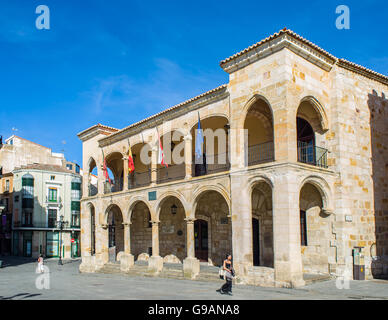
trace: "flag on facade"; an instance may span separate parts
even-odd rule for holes
[[[199,112],[198,115],[198,125],[195,142],[195,163],[203,163],[203,144],[204,142],[203,131],[201,127]]]
[[[128,157],[128,169],[129,173],[132,173],[135,169],[132,153],[130,144],[129,146]]]
[[[105,178],[106,181],[110,181],[108,182],[111,183],[111,180],[108,173],[106,164],[106,160],[104,156],[104,152],[103,155],[103,174]]]
[[[159,134],[159,133],[157,130],[159,145],[158,160],[158,164],[165,165],[163,166],[168,167],[168,165],[165,161],[165,157],[161,141]]]

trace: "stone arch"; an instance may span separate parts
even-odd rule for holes
[[[322,199],[322,209],[326,214],[330,214],[334,212],[333,211],[331,189],[327,181],[323,178],[319,176],[315,175],[310,175],[306,177],[300,182],[298,189],[300,193],[304,185],[308,183],[314,186],[320,194]]]
[[[185,144],[184,139],[185,135],[182,129],[180,128],[173,129],[168,127],[168,131],[159,131],[160,139],[162,146],[163,146],[164,160],[168,165],[168,168],[160,164],[157,164],[157,183],[163,183],[178,180],[184,179],[185,175],[185,155],[184,150]],[[157,140],[154,146],[157,150],[158,141]]]
[[[108,254],[108,260],[112,262],[117,261],[119,254],[125,250],[124,230],[125,216],[120,206],[116,203],[110,203],[105,210],[104,214],[105,216],[103,220],[107,222],[102,226],[106,230],[105,235],[107,236]]]
[[[151,218],[151,220],[155,220],[156,222],[156,217],[153,210],[151,210],[151,207],[147,200],[143,197],[139,196],[136,197],[131,199],[131,203],[128,208],[127,213],[126,222],[127,220],[130,224],[132,221],[132,217],[133,211],[137,204],[141,202],[147,207],[150,212]]]
[[[329,265],[330,257],[334,259],[334,253],[331,249],[330,244],[332,237],[332,224],[334,217],[331,215],[332,211],[324,207],[328,205],[329,197],[328,184],[320,177],[309,176],[303,180],[300,186],[299,197],[300,223],[299,228],[301,243],[303,268],[305,272],[317,273],[329,273]]]
[[[248,181],[250,196],[252,195],[253,188],[258,184],[262,182],[264,182],[268,184],[272,189],[274,188],[274,184],[273,182],[268,176],[264,175],[257,175],[249,178]]]
[[[177,192],[166,192],[156,206],[156,210],[159,224],[159,248],[160,256],[165,257],[165,262],[182,261],[186,256],[186,238],[187,234],[186,225],[186,214],[185,199]]]
[[[115,178],[121,174],[122,174],[123,170],[123,158],[124,156],[122,152],[118,151],[113,151],[104,155],[107,166],[108,167],[110,168]]]
[[[322,133],[326,132],[329,128],[329,123],[327,115],[325,109],[319,101],[313,96],[306,96],[301,99],[297,109],[296,110],[296,117],[300,117],[309,122],[313,126],[314,130],[322,134]],[[315,118],[314,115],[308,109],[308,107],[312,107],[311,108],[315,114]]]
[[[273,118],[274,120],[273,113],[273,109],[270,102],[269,101],[266,97],[260,94],[255,94],[248,100],[241,111],[241,116],[238,123],[237,128],[244,128],[244,123],[250,109],[254,104],[260,101],[263,101],[268,107],[269,108],[272,120],[271,127],[273,127]]]
[[[181,203],[184,209],[185,213],[185,217],[187,217],[187,212],[189,212],[189,208],[188,203],[185,198],[184,195],[177,191],[168,191],[164,193],[163,193],[160,200],[158,202],[155,206],[155,217],[156,221],[159,221],[160,215],[160,211],[164,201],[170,197],[174,197],[178,199]]]
[[[143,197],[139,196],[131,199],[131,204],[128,209],[128,220],[130,223],[130,240],[131,252],[137,260],[140,254],[145,254],[151,257],[152,247],[152,225],[151,221],[155,221],[155,216],[148,202]]]
[[[191,214],[193,218],[196,210],[196,208],[198,203],[197,202],[201,195],[206,192],[209,191],[214,191],[220,193],[226,202],[228,206],[229,211],[230,213],[230,197],[229,193],[223,186],[219,185],[210,185],[206,186],[201,186],[194,190],[192,197],[192,202],[191,207],[192,209]]]
[[[244,161],[245,165],[253,165],[273,161],[274,157],[274,120],[272,107],[269,102],[264,96],[258,95],[254,95],[246,104],[243,109],[239,127],[245,129],[246,136],[244,136]]]
[[[229,161],[229,118],[223,114],[218,113],[216,114],[209,114],[200,118],[201,122],[201,127],[203,131],[203,140],[204,142],[202,147],[204,159],[196,159],[195,155],[196,153],[196,131],[198,128],[198,116],[197,118],[190,128],[190,135],[192,138],[191,152],[193,157],[193,161],[192,172],[193,176],[200,176],[224,171],[228,170],[230,166]]]
[[[232,252],[232,231],[230,215],[230,203],[223,193],[221,188],[213,186],[205,188],[201,188],[195,192],[193,202],[196,206],[193,206],[193,213],[195,237],[199,241],[195,241],[195,254],[196,258],[209,263],[217,265],[221,265],[226,253]],[[204,215],[208,219],[203,219]]]
[[[107,224],[108,222],[108,217],[109,213],[112,208],[117,207],[120,211],[124,223],[127,222],[126,218],[127,218],[123,210],[118,203],[112,202],[105,208],[104,212],[103,221],[102,225],[103,224]]]
[[[200,114],[200,121],[205,120],[209,118],[215,117],[224,118],[227,120],[227,123],[230,123],[230,120],[228,114],[219,112],[217,113],[213,113],[201,116]],[[188,128],[189,132],[186,133],[190,133],[193,128],[194,127],[195,127],[198,122],[198,118],[197,116],[192,118],[194,119],[189,122],[188,123]]]
[[[274,257],[273,210],[273,183],[267,176],[259,176],[258,177],[254,177],[249,180],[250,204],[249,202],[252,225],[252,262],[254,266],[274,267]]]
[[[87,165],[88,173],[91,173],[95,165],[98,171],[98,168],[97,161],[95,160],[93,156],[90,156],[87,162]],[[94,166],[93,167],[91,167],[93,164],[94,163]]]

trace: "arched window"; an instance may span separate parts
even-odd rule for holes
[[[315,136],[314,131],[310,124],[304,119],[297,117],[297,131],[298,153],[298,161],[315,165]]]

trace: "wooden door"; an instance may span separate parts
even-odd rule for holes
[[[201,261],[206,262],[208,261],[208,223],[203,220],[200,219],[196,220],[194,225],[195,241],[195,257]]]

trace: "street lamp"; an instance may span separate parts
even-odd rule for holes
[[[60,249],[60,254],[59,258],[58,265],[63,265],[62,260],[62,232],[64,228],[68,225],[68,221],[64,221],[64,217],[62,214],[59,221],[57,221],[58,227],[60,230],[60,246],[59,251]]]
[[[171,207],[171,214],[175,215],[177,212],[177,207],[174,203]]]

